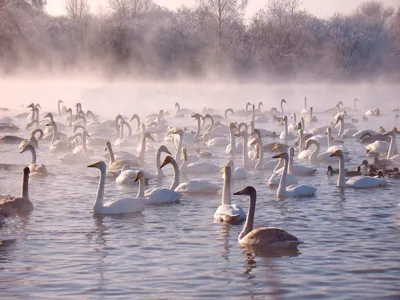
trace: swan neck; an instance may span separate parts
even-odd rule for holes
[[[104,191],[106,174],[106,168],[102,167],[101,169],[100,167],[100,175],[98,189],[95,201],[93,205],[93,208],[94,212],[99,212],[103,206]]]
[[[107,143],[107,148],[109,152],[110,158],[110,162],[113,163],[115,162],[115,158],[114,153],[112,148],[111,143]]]
[[[339,187],[344,187],[345,185],[345,167],[344,158],[341,156],[339,156],[339,175],[337,183],[338,188]]]
[[[145,163],[144,162],[146,147],[146,136],[144,131],[143,130],[141,144],[141,149],[140,153],[139,158],[141,162],[141,163]]]
[[[24,174],[23,176],[22,185],[22,198],[27,199],[29,199],[29,176],[28,174]]]
[[[387,152],[387,157],[385,158],[389,159],[393,156],[395,140],[394,134],[391,134],[390,137],[390,141],[389,148]]]
[[[31,164],[36,164],[37,160],[37,157],[36,152],[34,147],[29,147],[30,152],[31,150],[32,157]]]
[[[175,190],[179,184],[180,180],[180,171],[177,163],[175,162],[177,161],[172,161],[172,163],[174,170],[174,176],[173,181],[170,187],[171,190]]]
[[[304,139],[303,135],[303,131],[301,130],[300,129],[299,136],[299,152],[302,152],[304,150],[304,146],[303,143],[304,143],[303,139]]]
[[[179,141],[177,151],[175,157],[175,159],[177,163],[181,162],[182,149],[183,139],[183,135],[179,135]]]
[[[157,173],[159,177],[163,177],[164,173],[163,175],[163,170],[160,168],[161,164],[161,148],[159,148],[156,154],[156,167]]]
[[[284,169],[281,177],[280,182],[278,189],[278,190],[282,190],[286,191],[287,182],[288,164],[288,159],[284,159]]]
[[[331,130],[328,130],[327,134],[327,138],[328,140],[327,139],[328,148],[332,147],[331,146]]]
[[[230,170],[227,172],[225,172],[223,189],[222,196],[222,205],[231,205],[231,172]]]
[[[249,166],[248,148],[248,137],[247,133],[243,135],[243,167],[246,168]]]
[[[141,176],[139,180],[139,187],[138,192],[136,197],[139,198],[144,198],[145,188],[145,180],[144,176]]]
[[[339,136],[343,136],[342,135],[344,131],[344,119],[342,118],[340,118],[340,122],[341,126],[340,124]]]
[[[254,192],[250,194],[249,209],[244,227],[242,231],[239,236],[239,240],[243,239],[245,236],[253,230],[254,219],[256,203],[256,192]]]
[[[51,142],[52,144],[56,142],[57,138],[57,132],[58,134],[57,126],[56,122],[52,122],[53,129],[52,142]]]

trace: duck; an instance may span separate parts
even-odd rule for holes
[[[246,218],[246,214],[243,209],[239,205],[231,204],[231,168],[227,165],[225,165],[222,170],[224,177],[224,182],[222,194],[222,204],[219,206],[214,214],[214,222],[238,223],[244,221]]]
[[[233,194],[236,195],[245,195],[249,196],[249,209],[244,227],[238,237],[238,243],[243,246],[248,246],[257,248],[270,249],[279,248],[277,249],[297,250],[297,246],[303,243],[298,238],[282,229],[271,227],[263,227],[255,229],[253,227],[257,196],[256,189],[252,186],[248,186],[240,191]]]

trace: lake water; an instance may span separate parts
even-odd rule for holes
[[[238,245],[237,238],[243,225],[226,225],[213,223],[213,215],[221,200],[221,191],[216,195],[184,196],[179,203],[161,206],[147,206],[142,213],[124,216],[92,216],[92,205],[96,194],[99,172],[84,165],[75,166],[61,165],[56,155],[49,151],[49,141],[42,141],[38,153],[38,162],[46,164],[51,175],[45,178],[30,178],[30,195],[35,208],[31,215],[22,219],[9,219],[0,231],[0,299],[217,299],[400,299],[400,181],[388,178],[388,187],[364,190],[342,189],[336,188],[337,175],[330,177],[326,175],[326,164],[317,165],[318,171],[313,177],[301,177],[299,182],[314,185],[319,189],[314,197],[277,199],[275,190],[266,184],[271,171],[248,170],[248,179],[233,181],[232,193],[252,184],[258,191],[255,226],[271,226],[283,228],[305,242],[299,246],[299,254],[290,256],[271,256],[252,253]],[[0,145],[0,162],[16,164],[11,170],[1,172],[0,194],[20,194],[22,167],[30,162],[30,153],[19,154],[17,145]],[[388,109],[379,117],[370,117],[370,121],[357,123],[360,129],[369,128],[376,130],[381,125],[388,129],[396,125],[393,113]],[[116,186],[115,181],[107,180],[105,199],[136,195],[137,187]],[[364,158],[364,147],[355,139],[347,139],[344,145],[350,150],[352,161],[346,166],[354,170]],[[225,147],[213,151],[211,162],[221,166],[227,162]],[[182,176],[181,181],[189,179],[206,179],[222,185],[221,173],[209,175]],[[169,164],[165,169],[166,176],[161,182],[151,181],[150,188],[158,185],[169,186],[172,179],[172,169]],[[168,118],[169,124],[184,124],[194,129],[194,120]],[[146,167],[154,172],[154,149],[146,152]],[[331,114],[317,113],[319,121],[315,126],[321,126],[332,121]],[[233,202],[239,204],[247,211],[248,197],[232,196]],[[93,105],[85,101],[82,108],[105,111],[105,107]],[[257,127],[283,131],[275,123],[269,122]],[[173,109],[173,101],[171,97],[157,108]],[[104,155],[104,147],[100,145],[90,163]],[[163,143],[163,135],[155,136],[154,148]],[[56,110],[55,101],[43,111]],[[320,108],[331,105],[321,100],[318,104]],[[28,136],[28,131],[22,129],[18,135]],[[234,163],[240,166],[241,158],[238,154]],[[134,107],[123,114],[130,115],[136,111]],[[174,153],[176,148],[170,143],[166,146]],[[235,105],[241,108],[248,98]],[[297,100],[296,109],[302,106],[302,100]],[[116,101],[118,109],[123,107],[123,103]],[[192,107],[190,103],[182,101],[185,107]],[[2,115],[16,115],[16,110]],[[24,119],[15,122],[23,127]],[[136,152],[136,145],[127,149]],[[293,111],[289,105],[287,111]]]

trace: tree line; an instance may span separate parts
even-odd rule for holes
[[[154,0],[108,0],[109,10],[96,14],[92,13],[87,0],[65,0],[66,16],[52,16],[45,12],[46,0],[0,0],[0,70],[5,74],[12,74],[22,70],[37,71],[66,71],[79,70],[101,72],[110,76],[122,74],[137,77],[154,77],[173,79],[182,76],[200,77],[212,74],[242,79],[355,81],[380,78],[395,81],[400,79],[400,7],[394,8],[375,1],[366,1],[351,13],[345,15],[337,13],[326,19],[312,15],[301,7],[299,0],[269,0],[265,7],[250,17],[245,15],[247,0],[199,0],[194,8],[183,6],[173,11],[159,5]]]

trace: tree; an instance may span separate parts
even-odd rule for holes
[[[116,12],[123,17],[128,18],[134,19],[142,15],[152,11],[158,7],[153,0],[109,0],[109,4],[112,9]]]
[[[209,17],[214,31],[216,36],[216,52],[217,62],[220,62],[220,58],[223,35],[224,30],[230,28],[224,28],[225,25],[229,26],[233,24],[237,19],[241,19],[243,17],[248,1],[246,0],[200,0],[200,6],[205,9]]]
[[[65,8],[69,17],[75,22],[76,22],[80,23],[88,17],[90,10],[89,4],[88,4],[87,0],[66,0],[65,3]]]

